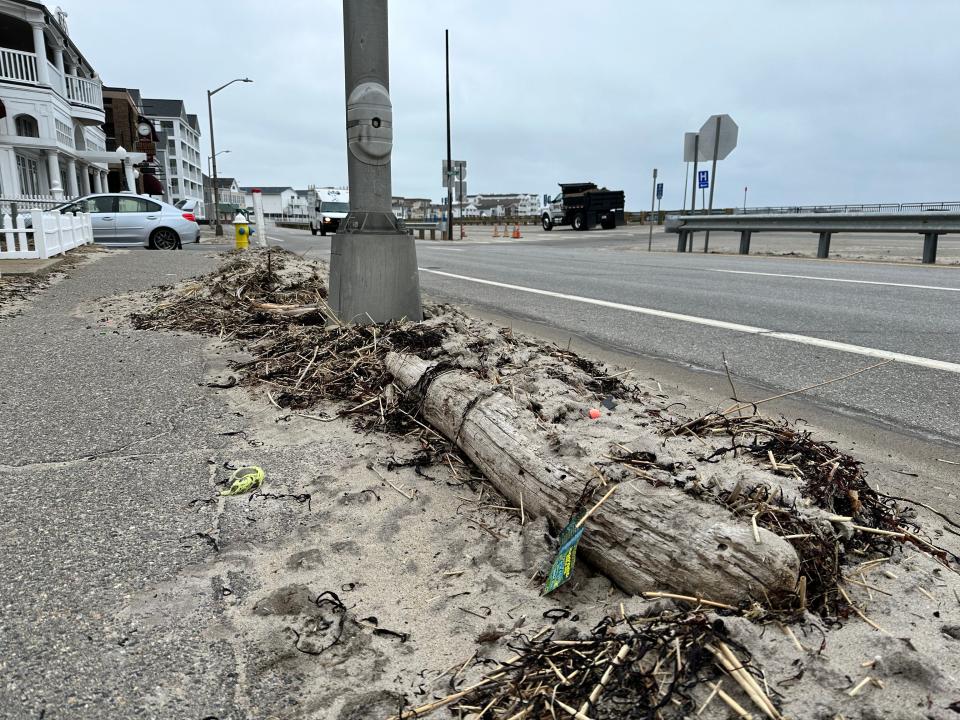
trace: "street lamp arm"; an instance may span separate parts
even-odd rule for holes
[[[213,90],[207,90],[208,96],[216,95],[215,94],[224,89],[235,82],[240,82],[251,83],[254,81],[249,78],[236,78]]]

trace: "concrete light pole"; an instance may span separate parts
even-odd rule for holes
[[[212,165],[213,186],[215,229],[215,236],[223,236],[223,229],[220,221],[219,204],[219,193],[216,160],[217,153],[215,149],[214,130],[212,111],[212,96],[235,82],[253,83],[253,80],[248,78],[238,78],[228,82],[212,91],[207,90],[208,102],[208,113],[210,133],[210,138]]]
[[[386,0],[343,0],[344,27],[346,116],[350,211],[331,242],[330,281],[330,303],[340,319],[347,322],[384,322],[404,318],[419,321],[422,317],[416,250],[413,237],[402,230],[392,211],[391,160],[393,133],[392,105],[389,93],[388,13]]]

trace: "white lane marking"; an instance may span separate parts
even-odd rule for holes
[[[419,268],[423,272],[513,290],[616,309],[639,314],[686,322],[753,335],[759,335],[801,344],[845,352],[881,359],[887,359],[902,363],[960,374],[960,364],[951,362],[916,356],[791,333],[781,332],[753,326],[620,303],[487,280],[425,268]]]
[[[278,238],[269,236],[265,236],[268,241],[281,242],[279,243],[285,242],[285,239]]]
[[[810,276],[795,274],[774,273],[720,269],[712,268],[705,268],[705,270],[722,273],[752,275],[790,278],[834,282],[871,285],[889,286],[931,290],[960,292],[960,288],[956,287],[934,286],[927,285],[887,282],[848,279],[817,276]]]

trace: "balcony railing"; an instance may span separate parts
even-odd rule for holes
[[[34,83],[38,83],[37,64],[35,54],[11,49],[0,48],[0,80],[5,80]]]
[[[102,110],[103,106],[101,85],[98,80],[91,80],[71,75],[66,75],[67,89],[67,94],[68,98],[71,102],[84,105]]]

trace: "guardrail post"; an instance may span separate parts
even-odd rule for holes
[[[678,241],[677,252],[682,253],[686,251],[687,242],[687,238],[688,232],[681,230],[678,234]]]
[[[739,254],[744,255],[749,254],[752,231],[741,231],[740,237],[740,241]]]
[[[936,261],[938,242],[938,233],[925,233],[924,236],[922,263],[927,264],[934,264]]]
[[[430,240],[435,240],[436,238],[436,230],[432,228],[430,230]]]
[[[832,233],[828,232],[819,232],[819,241],[817,254],[817,258],[824,259],[829,257],[831,237]]]
[[[423,240],[425,237],[425,232],[423,228],[418,229],[418,239]]]

